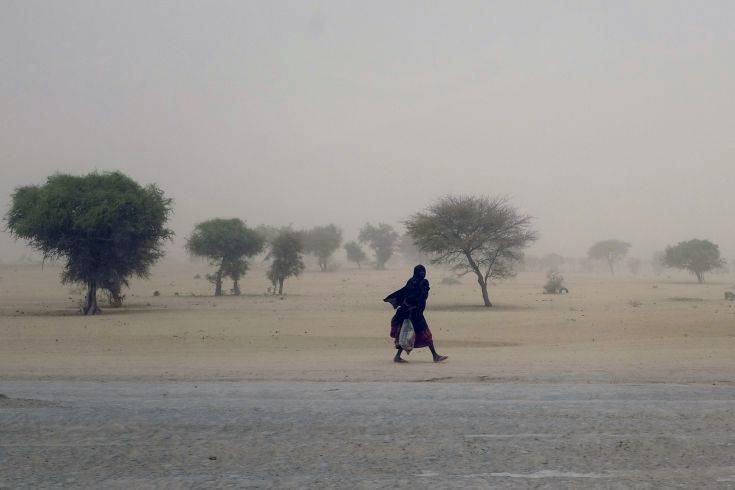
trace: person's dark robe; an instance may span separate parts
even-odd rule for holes
[[[413,348],[427,347],[432,341],[432,335],[424,315],[424,311],[430,288],[428,280],[412,277],[403,288],[388,295],[383,301],[390,303],[396,311],[391,321],[391,331],[390,335],[397,343],[403,321],[408,317],[411,321],[417,337]]]

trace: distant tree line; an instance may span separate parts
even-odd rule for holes
[[[664,251],[657,251],[652,254],[650,260],[646,261],[636,257],[628,257],[625,264],[630,274],[637,277],[643,270],[646,265],[654,275],[659,276],[667,269],[678,269],[685,270],[695,276],[699,283],[703,283],[705,279],[705,274],[726,271],[727,261],[722,257],[718,245],[708,240],[694,239],[668,246]],[[603,262],[613,276],[618,266],[626,257],[631,245],[621,240],[611,239],[598,242],[592,245],[589,250],[586,259],[579,259],[565,258],[555,253],[548,254],[542,257],[528,256],[524,257],[523,265],[526,270],[541,271],[557,271],[563,264],[574,269],[589,272],[593,271],[595,262]]]
[[[355,239],[343,244],[343,231],[333,223],[303,230],[265,225],[250,228],[241,218],[213,218],[195,225],[184,246],[190,255],[207,260],[213,269],[207,277],[213,284],[215,297],[223,295],[224,280],[230,278],[232,295],[241,295],[240,281],[248,271],[254,257],[262,255],[269,264],[266,273],[274,294],[283,294],[286,280],[300,275],[305,269],[304,255],[312,255],[323,273],[335,268],[334,255],[342,246],[347,260],[360,268],[370,261],[377,270],[383,270],[396,252],[407,261],[446,264],[458,275],[470,274],[475,277],[485,306],[492,306],[488,289],[494,281],[512,277],[519,268],[548,270],[550,278],[561,278],[554,272],[564,265],[592,270],[595,262],[604,262],[613,276],[631,249],[630,243],[616,239],[601,240],[590,247],[586,259],[579,261],[553,253],[537,258],[525,255],[524,250],[537,239],[531,216],[524,214],[503,197],[453,195],[438,199],[425,210],[409,216],[405,222],[406,233],[401,235],[388,223],[365,223]],[[132,277],[147,277],[153,264],[164,255],[164,243],[172,239],[174,233],[165,226],[172,212],[172,201],[155,185],[142,186],[120,172],[93,172],[85,176],[58,174],[49,177],[44,184],[19,187],[13,193],[11,206],[5,218],[9,232],[16,238],[25,240],[47,260],[64,260],[61,282],[85,284],[86,292],[81,312],[88,315],[101,313],[96,297],[99,290],[108,295],[111,306],[119,306],[125,297],[123,291]],[[707,240],[694,239],[669,246],[654,255],[649,262],[654,273],[660,274],[666,267],[689,271],[702,284],[707,273],[723,270],[726,264],[717,245]],[[631,256],[625,263],[631,274],[638,276],[645,262]],[[363,246],[373,254],[371,261]]]

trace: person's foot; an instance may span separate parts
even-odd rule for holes
[[[438,356],[434,356],[434,362],[437,363],[444,361],[448,358],[448,356],[436,355]]]
[[[406,363],[407,361],[403,359],[399,356],[395,356],[394,358],[394,362],[399,363]]]

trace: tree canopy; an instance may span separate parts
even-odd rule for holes
[[[354,241],[350,241],[344,245],[344,247],[348,261],[355,263],[361,268],[361,263],[365,262],[367,256],[358,243]]]
[[[614,275],[615,271],[615,265],[623,259],[627,254],[631,246],[629,243],[614,239],[601,241],[594,244],[588,251],[588,258],[596,260],[605,260],[609,267],[611,274]]]
[[[130,276],[147,277],[151,265],[164,255],[164,243],[174,235],[165,225],[172,211],[171,202],[156,185],[142,186],[120,172],[94,172],[84,176],[74,176],[66,174],[56,174],[48,178],[44,185],[17,187],[12,197],[12,205],[6,216],[8,229],[14,237],[25,240],[47,258],[62,258],[66,260],[61,280],[66,283],[84,283],[88,289],[86,299],[82,310],[84,314],[96,314],[100,312],[97,302],[97,289],[104,289],[119,296],[120,289],[128,284]]]
[[[321,271],[327,272],[329,259],[340,246],[342,242],[342,230],[333,224],[324,226],[317,226],[307,231],[304,235],[304,243],[305,251],[316,256]]]
[[[501,279],[514,276],[514,267],[523,256],[522,251],[536,239],[536,234],[531,228],[531,217],[518,211],[504,197],[468,196],[459,195],[441,198],[429,207],[427,211],[415,214],[407,220],[406,227],[421,251],[434,254],[433,263],[445,263],[451,265],[459,274],[474,273],[480,286],[485,306],[492,306],[487,289],[491,279]]]
[[[271,265],[267,273],[267,277],[273,284],[275,293],[277,288],[279,295],[283,295],[283,288],[284,282],[287,278],[297,276],[301,274],[305,268],[302,257],[304,246],[303,234],[293,230],[285,229],[276,237],[272,240],[269,256],[272,261]]]
[[[239,280],[248,268],[247,258],[254,256],[262,251],[265,243],[264,237],[254,230],[248,228],[242,220],[238,218],[227,219],[215,218],[196,225],[186,244],[187,251],[192,255],[208,259],[210,264],[217,267],[215,273],[207,276],[215,285],[215,296],[222,296],[222,279],[229,276],[233,281],[233,294],[239,294]]]
[[[679,242],[677,245],[666,247],[663,259],[663,264],[667,267],[682,269],[686,270],[697,277],[698,283],[704,283],[704,273],[723,268],[726,262],[720,255],[719,246],[707,240],[692,239],[692,240]]]
[[[375,226],[370,223],[368,223],[363,226],[358,236],[359,243],[367,243],[370,248],[374,250],[376,261],[376,269],[384,269],[387,262],[392,256],[396,247],[399,237],[398,233],[389,225],[385,223],[379,223]]]

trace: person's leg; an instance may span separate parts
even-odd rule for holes
[[[394,362],[400,363],[407,362],[407,361],[401,358],[401,354],[403,351],[403,350],[400,346],[396,346],[397,351],[394,357]]]
[[[432,342],[427,346],[429,347],[433,357],[434,362],[441,362],[447,359],[447,356],[443,356],[438,354],[435,349],[433,342]]]

